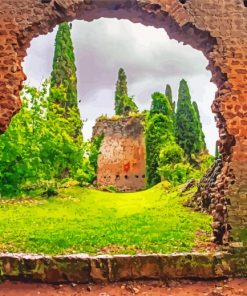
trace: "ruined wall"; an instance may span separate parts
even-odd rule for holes
[[[81,19],[89,21],[102,17],[114,17],[165,29],[170,37],[190,45],[196,49],[201,50],[209,61],[208,69],[212,72],[212,81],[219,87],[211,109],[215,113],[220,136],[219,143],[222,156],[222,164],[215,177],[215,182],[204,190],[204,195],[208,197],[216,207],[210,209],[214,216],[215,237],[220,233],[227,234],[232,227],[231,236],[234,241],[247,242],[247,102],[247,9],[245,0],[86,0],[1,0],[0,5],[0,132],[4,132],[13,116],[20,108],[19,92],[25,77],[21,64],[32,39],[41,34],[45,34],[53,29],[59,22]],[[215,239],[222,241],[222,234]]]
[[[101,144],[100,153],[98,159],[97,182],[97,186],[103,186],[112,185],[121,191],[133,191],[140,190],[145,188],[145,167],[146,163],[145,150],[145,144],[143,122],[143,117],[125,117],[127,118],[98,120],[94,128],[93,136],[100,135],[105,135]]]

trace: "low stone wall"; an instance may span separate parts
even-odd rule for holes
[[[232,253],[208,253],[204,254],[198,253],[190,253],[166,255],[138,255],[134,256],[124,255],[106,256],[108,255],[92,257],[81,254],[77,255],[57,256],[52,257],[48,256],[20,254],[0,254],[0,279],[22,280],[29,281],[37,281],[47,283],[82,283],[108,281],[112,282],[117,281],[145,279],[170,279],[191,278],[210,279],[226,277],[247,277],[247,249],[239,251],[238,250]]]

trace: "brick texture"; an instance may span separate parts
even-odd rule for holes
[[[145,147],[144,130],[142,122],[145,119],[141,117],[125,117],[127,118],[98,120],[94,128],[94,136],[99,135],[104,135],[103,141],[101,145],[100,152],[98,159],[97,180],[98,186],[103,186],[112,185],[121,191],[133,191],[140,190],[145,188],[145,174],[146,156]]]

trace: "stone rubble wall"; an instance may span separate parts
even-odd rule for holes
[[[109,282],[144,279],[193,279],[215,279],[225,277],[247,277],[247,260],[245,255],[240,258],[239,254],[222,253],[208,253],[204,254],[198,253],[188,253],[165,255],[137,255],[133,256],[127,255],[120,255],[110,256],[104,255],[92,257],[82,254],[75,255],[55,256],[32,255],[26,254],[0,254],[0,280],[6,279],[32,281],[47,283],[72,283]]]
[[[101,144],[99,157],[98,157],[97,180],[97,186],[107,186],[111,185],[120,191],[135,191],[145,189],[146,154],[144,132],[144,117],[124,117],[126,118],[112,119],[98,120],[94,128],[93,137],[100,135],[105,135]]]
[[[206,193],[219,210],[214,217],[214,230],[215,240],[221,242],[230,235],[230,239],[245,244],[247,240],[247,118],[247,14],[246,0],[189,0],[185,1],[177,0],[39,0],[1,0],[0,5],[0,133],[5,131],[13,115],[17,113],[21,106],[19,95],[23,82],[26,78],[21,65],[25,56],[31,40],[39,35],[48,33],[60,22],[81,19],[89,21],[102,17],[115,17],[121,19],[128,19],[133,22],[165,29],[170,37],[189,45],[203,52],[209,63],[208,68],[212,73],[212,81],[219,87],[211,108],[215,114],[220,137],[219,144],[222,157],[222,167],[216,178],[214,185],[206,187]],[[226,207],[226,213],[220,210]]]

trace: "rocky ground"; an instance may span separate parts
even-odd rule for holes
[[[187,296],[185,295],[194,296],[224,296],[247,295],[247,279],[228,279],[230,280],[214,281],[181,281],[177,282],[173,281],[150,281],[134,282],[110,284],[104,285],[100,284],[78,285],[74,284],[68,285],[54,285],[36,284],[13,282],[6,281],[0,285],[0,296],[38,296],[36,295],[45,296],[79,296],[83,295],[94,296],[103,296],[140,295],[150,296],[148,295],[157,296]]]

